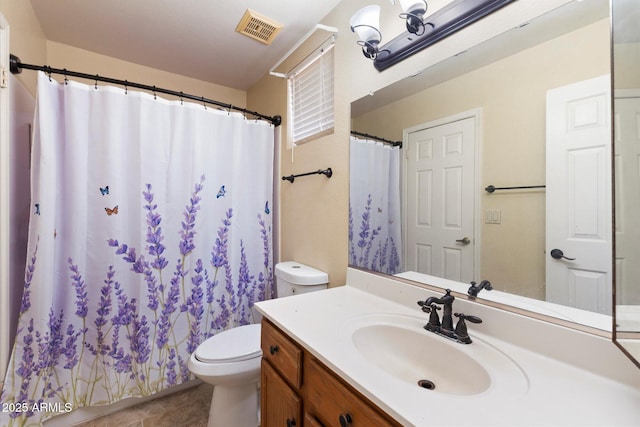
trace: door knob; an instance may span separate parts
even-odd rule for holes
[[[562,250],[558,249],[552,249],[550,253],[551,257],[555,259],[564,259],[572,261],[576,259],[577,258],[571,258],[564,256],[564,254]]]
[[[460,244],[466,245],[470,244],[471,241],[470,240],[468,237],[463,237],[465,238],[456,240],[457,243],[462,243]]]

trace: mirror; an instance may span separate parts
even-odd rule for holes
[[[615,323],[614,339],[633,360],[640,366],[640,242],[637,237],[640,232],[640,219],[638,215],[640,208],[640,172],[637,161],[640,151],[640,35],[640,3],[634,0],[613,0],[612,5],[612,15],[614,75],[614,100],[615,206],[615,252],[616,256]]]
[[[612,258],[611,203],[610,142],[610,33],[608,0],[592,0],[569,3],[438,64],[352,103],[352,130],[392,140],[403,140],[399,171],[401,216],[393,216],[389,193],[372,201],[351,181],[350,235],[350,264],[467,293],[470,281],[490,280],[493,291],[482,290],[477,298],[498,302],[611,332]],[[548,133],[567,110],[576,127],[590,128],[602,120],[599,146],[570,163],[575,178],[580,171],[586,176],[574,180],[575,189],[557,188],[559,182],[569,181],[557,170],[559,154],[550,154],[547,144],[553,137]],[[443,178],[439,181],[411,165],[422,153],[435,160],[451,152],[469,151],[463,141],[429,133],[450,124],[458,125],[450,135],[472,135],[472,172],[442,164]],[[601,243],[597,257],[601,265],[594,268],[572,269],[586,258],[568,243],[549,243],[566,232],[550,227],[554,220],[587,238]],[[447,225],[443,228],[462,230],[463,215],[471,212],[472,231],[450,235],[437,251],[413,239],[420,231],[408,226],[417,222]],[[567,108],[556,106],[566,93],[597,81],[607,94],[594,103],[581,103],[582,95],[572,98]],[[397,227],[401,223],[402,243],[387,238],[384,243],[371,243],[388,224]],[[451,189],[451,193],[431,203],[411,195]],[[377,183],[387,170],[378,164],[369,167],[375,176],[363,180]],[[572,277],[571,293],[554,285],[568,280],[548,280],[557,276]],[[445,137],[444,151],[438,154],[432,140]],[[563,249],[565,258],[552,258],[552,249]],[[499,188],[536,187],[486,191],[489,184]],[[372,218],[383,215],[380,226],[374,226]],[[549,272],[547,266],[565,268],[559,273]],[[443,207],[438,211],[420,210],[431,205]],[[557,213],[550,208],[561,206],[570,212]],[[363,156],[352,152],[352,178],[355,159]],[[459,189],[459,183],[469,183],[469,189]],[[472,247],[472,256],[459,254]],[[430,252],[447,253],[437,259]],[[470,128],[460,124],[471,118]]]

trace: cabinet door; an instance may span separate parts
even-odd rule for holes
[[[261,427],[300,427],[302,418],[302,405],[300,397],[280,376],[271,366],[270,364],[263,359],[261,363]]]
[[[356,427],[387,427],[399,425],[378,411],[358,394],[336,377],[316,360],[312,358],[305,360],[304,376],[305,409],[326,427],[339,427],[343,426]]]
[[[310,413],[305,412],[304,419],[304,427],[324,427],[316,418],[309,414]]]

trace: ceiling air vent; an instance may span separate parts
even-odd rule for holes
[[[261,42],[268,45],[272,43],[277,34],[282,27],[282,25],[272,20],[249,9],[248,8],[236,28],[236,31]]]

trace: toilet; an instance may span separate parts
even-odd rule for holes
[[[258,323],[236,327],[217,334],[199,345],[188,361],[188,369],[201,380],[214,386],[208,422],[208,427],[259,427],[259,391],[260,365],[262,353],[260,345],[261,328],[258,317]],[[292,261],[277,263],[275,269],[277,298],[279,298],[326,289],[328,284],[328,274],[314,268]]]

